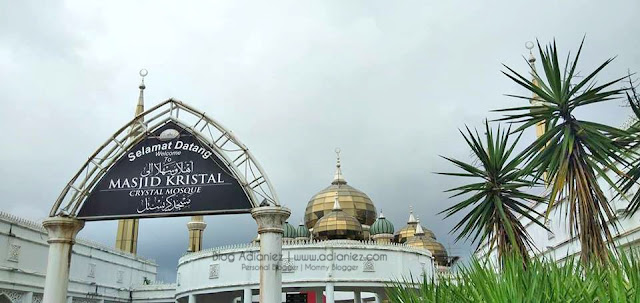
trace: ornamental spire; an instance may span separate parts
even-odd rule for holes
[[[334,203],[333,210],[341,210],[341,208],[338,198],[338,193],[337,191],[334,199]]]
[[[138,102],[136,107],[135,116],[137,116],[143,112],[144,112],[144,90],[146,87],[144,81],[144,77],[148,75],[148,71],[144,68],[139,71],[139,75],[141,76],[141,82],[139,86],[140,91],[139,94]]]
[[[340,148],[336,148],[335,150],[336,156],[337,154],[336,170],[332,184],[337,185],[342,185],[347,183],[343,175],[341,170],[340,153],[341,152]]]
[[[414,207],[410,206],[410,211],[409,218],[407,223],[409,224],[416,223],[417,221],[413,213],[413,208]]]
[[[425,234],[425,233],[420,223],[419,219],[417,219],[417,224],[415,234],[417,236],[421,236]]]
[[[384,219],[385,217],[382,211],[382,209],[380,209],[380,213],[378,218],[380,219]]]
[[[139,91],[138,103],[137,103],[134,117],[138,116],[144,112],[144,90],[146,87],[144,81],[144,77],[147,76],[148,72],[146,69],[142,69],[138,72],[141,77],[141,82],[139,86],[140,92]],[[135,136],[138,135],[144,131],[143,122],[144,124],[144,118],[141,118],[136,121],[139,122],[131,126],[131,134]]]

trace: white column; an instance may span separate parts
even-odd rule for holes
[[[321,289],[317,289],[313,292],[315,292],[315,302],[318,303],[323,303],[323,290]]]
[[[28,303],[32,303],[33,301],[33,292],[28,292],[24,294],[22,298],[22,302]]]
[[[188,303],[197,303],[195,295],[191,294],[188,297]]]
[[[251,213],[258,225],[258,232],[260,235],[260,253],[262,258],[260,262],[260,286],[259,303],[282,303],[282,276],[281,269],[283,223],[290,215],[290,210],[286,208],[278,206],[266,206],[252,209]]]
[[[360,291],[354,291],[354,303],[362,303],[361,296],[361,295]]]
[[[43,226],[47,230],[49,247],[43,299],[43,303],[59,303],[67,301],[67,294],[69,279],[69,272],[72,248],[77,234],[84,226],[84,222],[76,219],[64,217],[51,217],[43,222]]]
[[[67,301],[65,302],[69,303],[72,303],[73,301],[73,297],[69,296],[68,298],[67,296]]]
[[[243,289],[243,303],[252,303],[252,289],[247,287]]]
[[[335,303],[334,296],[334,284],[332,283],[328,283],[327,282],[325,291],[326,293],[326,303]]]

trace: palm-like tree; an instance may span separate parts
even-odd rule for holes
[[[626,174],[619,179],[620,192],[625,195],[631,192],[636,191],[629,200],[629,204],[626,210],[629,215],[635,214],[640,208],[640,190],[638,190],[638,184],[640,184],[640,157],[638,157],[637,152],[629,152],[632,161]],[[629,89],[626,94],[627,99],[636,117],[636,122],[631,125],[628,130],[630,134],[629,139],[630,148],[634,149],[638,149],[640,141],[640,93],[639,95],[629,74]]]
[[[595,76],[614,59],[608,59],[592,72],[580,80],[576,79],[576,67],[583,45],[584,39],[575,57],[571,59],[569,54],[563,68],[559,63],[555,41],[543,49],[538,43],[544,74],[540,75],[532,67],[532,82],[505,65],[508,71],[503,73],[523,87],[540,98],[540,102],[521,107],[501,109],[508,114],[500,120],[523,124],[514,131],[521,131],[539,123],[545,123],[545,133],[526,148],[522,155],[528,162],[526,168],[538,180],[545,178],[550,184],[550,192],[547,216],[557,202],[566,207],[572,234],[577,233],[581,244],[581,257],[584,262],[596,260],[606,264],[608,257],[607,241],[613,243],[608,221],[613,222],[614,216],[608,200],[598,182],[597,177],[602,177],[609,185],[616,187],[606,173],[607,169],[622,175],[615,165],[616,161],[626,163],[621,154],[624,148],[616,140],[627,136],[627,132],[607,125],[581,120],[574,117],[574,111],[578,108],[591,104],[609,101],[618,98],[624,89],[611,88],[625,77],[599,85],[595,83]],[[511,96],[529,101],[529,96]]]
[[[525,263],[528,258],[527,250],[532,248],[532,242],[525,228],[518,217],[523,216],[545,228],[536,218],[539,214],[530,207],[531,202],[541,202],[541,197],[523,192],[535,184],[524,176],[519,168],[522,159],[512,155],[520,136],[509,144],[510,130],[502,130],[498,127],[495,134],[486,122],[485,144],[476,130],[475,134],[467,128],[465,133],[460,131],[477,161],[471,164],[447,157],[443,157],[464,171],[453,173],[438,173],[445,175],[473,178],[476,182],[456,187],[446,192],[456,192],[451,198],[470,194],[468,198],[442,211],[448,217],[471,208],[461,221],[453,228],[452,232],[459,232],[456,240],[472,238],[472,242],[484,243],[488,240],[491,248],[496,247],[500,259],[516,254],[521,256]]]

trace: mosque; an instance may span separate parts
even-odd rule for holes
[[[304,221],[295,226],[286,221],[280,230],[282,237],[281,257],[275,256],[282,278],[280,302],[381,302],[386,300],[384,289],[388,283],[404,278],[417,280],[426,279],[436,280],[447,273],[458,258],[450,256],[431,230],[422,225],[408,206],[408,219],[399,230],[377,208],[367,194],[350,185],[343,174],[338,149],[335,175],[329,185],[311,197],[304,212]],[[202,249],[202,239],[206,226],[202,215],[193,215],[187,226],[189,241],[186,254],[177,261],[176,283],[167,284],[156,281],[158,265],[153,261],[137,254],[138,218],[119,219],[115,249],[89,240],[71,238],[68,242],[71,256],[66,297],[66,303],[141,302],[239,302],[250,303],[260,301],[261,268],[264,264],[260,245],[270,234],[260,232],[252,242]],[[36,223],[0,211],[0,303],[20,303],[43,302],[43,290],[52,267],[46,260],[49,247],[62,241],[51,237],[51,223]],[[149,125],[151,121],[142,122],[144,114],[166,105],[172,109],[161,114],[172,114],[174,109],[191,110],[185,104],[171,99],[149,111],[144,110],[144,80],[141,85],[135,117],[128,131],[129,135],[141,132],[140,125]],[[54,209],[63,209],[59,213],[70,214],[77,209],[57,201]],[[137,157],[134,149],[121,148],[124,159],[133,150],[133,158]],[[247,184],[256,184],[267,177],[258,177],[253,181],[247,180]],[[69,188],[79,188],[73,179]],[[112,139],[122,147],[124,140]],[[87,165],[99,163],[91,159]]]

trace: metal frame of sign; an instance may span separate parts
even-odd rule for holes
[[[147,132],[157,129],[166,123],[172,121],[191,133],[208,146],[231,171],[244,190],[252,206],[257,207],[266,201],[269,205],[280,205],[273,186],[262,168],[245,145],[240,142],[230,131],[204,113],[175,99],[169,99],[140,114],[117,131],[101,146],[100,146],[69,181],[59,196],[51,210],[49,215],[54,216],[58,215],[76,217],[80,208],[97,183],[102,178],[115,162],[125,155],[128,150],[147,136]],[[224,214],[248,212],[249,210],[236,210],[232,211],[213,211],[193,212],[190,214],[199,215]],[[89,220],[114,219],[132,217],[146,217],[138,215],[112,217],[94,217]],[[176,214],[160,215],[156,214],[148,217],[171,216]],[[138,128],[143,131],[131,132],[132,128]]]

